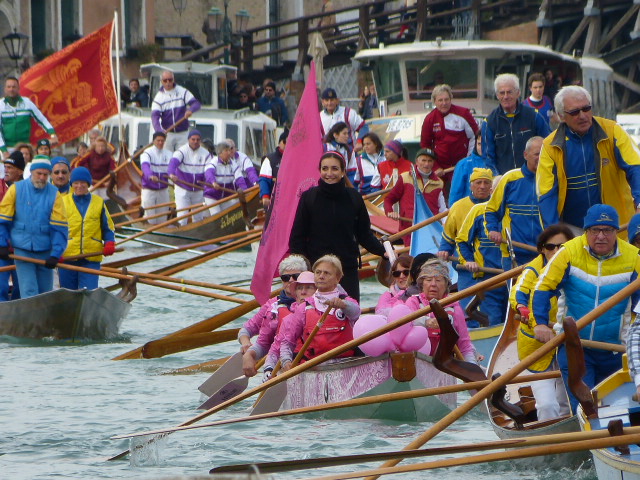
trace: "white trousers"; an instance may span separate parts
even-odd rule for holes
[[[169,132],[166,139],[165,148],[166,149],[173,153],[188,142],[188,131],[176,133],[174,132]]]
[[[240,202],[237,198],[235,199],[226,201],[210,208],[209,211],[210,216],[213,216],[221,211],[230,207]],[[207,206],[219,201],[208,197],[204,197],[204,201]]]
[[[176,185],[174,189],[176,208],[178,210],[194,205],[203,203],[203,190],[193,191],[186,190]],[[191,216],[178,221],[179,225],[183,226],[186,225],[190,217],[192,222],[196,222],[202,220],[203,216],[203,212],[200,212]],[[188,211],[177,212],[178,217],[182,216],[188,213]]]
[[[141,202],[142,206],[145,210],[145,216],[149,216],[170,211],[169,207],[155,208],[150,208],[156,205],[166,203],[170,200],[168,188],[158,190],[146,189],[143,188],[141,192]],[[154,225],[161,223],[167,220],[167,218],[160,215],[159,217],[148,220],[148,223]]]
[[[536,405],[538,421],[543,421],[559,417],[570,413],[569,402],[562,378],[558,378],[535,381],[531,383],[532,391],[536,401]]]

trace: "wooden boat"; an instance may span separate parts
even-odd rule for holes
[[[598,402],[597,418],[588,419],[580,405],[578,409],[578,418],[582,429],[586,431],[592,430],[607,429],[611,420],[622,420],[623,426],[640,426],[640,404],[632,399],[632,395],[637,391],[629,372],[626,353],[623,357],[623,368],[596,386],[592,391]],[[627,449],[621,448],[611,448],[591,450],[594,464],[599,480],[640,480],[640,446],[632,444]]]
[[[492,428],[500,439],[516,439],[533,435],[542,435],[575,432],[579,431],[579,423],[576,416],[566,415],[546,421],[537,421],[535,402],[530,383],[508,384],[504,397],[510,403],[521,409],[524,416],[520,424],[487,401],[487,407]],[[519,327],[519,322],[511,312],[491,356],[486,376],[490,378],[497,373],[504,373],[519,362],[517,347],[517,334]],[[530,466],[543,466],[547,468],[558,468],[570,466],[578,466],[588,458],[582,451],[576,453],[539,457],[518,461],[519,465]],[[530,371],[526,370],[521,375],[527,375]]]
[[[129,311],[131,302],[136,296],[135,282],[123,288],[117,296],[102,288],[91,290],[71,290],[62,288],[28,298],[0,303],[0,335],[37,339],[48,338],[59,340],[107,340],[115,338],[118,334],[120,325]]]
[[[431,358],[419,353],[387,354],[376,357],[353,357],[329,361],[297,375],[287,380],[287,395],[280,410],[319,405],[362,397],[456,384],[456,379],[436,369],[431,362]],[[342,419],[365,418],[412,422],[436,421],[444,416],[456,406],[456,393],[424,397],[407,400],[325,411],[321,414],[322,418]]]
[[[257,211],[260,207],[259,190],[257,185],[245,191],[246,203],[246,209],[241,203],[236,203],[225,208],[214,216],[209,216],[198,222],[190,222],[183,226],[179,226],[177,222],[144,235],[140,238],[150,241],[173,245],[184,245],[243,231],[251,218],[257,216]],[[107,192],[109,198],[107,206],[111,214],[127,211],[140,206],[140,185],[141,173],[134,162],[129,163],[117,171],[115,183],[110,186]],[[151,226],[145,222],[139,222],[116,229],[120,232],[129,235],[141,231]],[[124,216],[118,216],[118,223],[141,218],[141,212],[136,211]],[[153,209],[147,214],[154,214]],[[122,158],[121,162],[127,161]]]

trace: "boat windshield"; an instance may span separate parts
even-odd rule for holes
[[[395,61],[381,60],[375,63],[373,74],[374,74],[375,82],[379,99],[384,100],[390,104],[402,102],[403,98],[402,85],[399,62]]]
[[[448,84],[452,89],[454,97],[458,99],[462,98],[471,99],[477,98],[478,78],[478,59],[435,59],[433,60],[406,61],[406,70],[409,98],[413,100],[430,100],[433,88],[437,85]]]

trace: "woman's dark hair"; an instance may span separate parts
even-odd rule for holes
[[[330,129],[325,136],[324,141],[326,143],[330,143],[334,141],[335,140],[334,135],[338,134],[339,133],[343,130],[348,128],[347,124],[344,122],[339,122],[334,125]]]
[[[330,151],[323,154],[320,159],[319,165],[319,169],[321,169],[321,165],[323,160],[327,158],[333,158],[337,159],[340,163],[341,169],[343,172],[346,171],[346,162],[344,158],[339,152],[334,151]]]
[[[427,261],[434,258],[437,258],[437,256],[431,253],[419,253],[413,260],[410,268],[411,274],[411,283],[414,285],[419,275],[421,267]]]
[[[376,147],[377,151],[380,152],[384,149],[384,147],[378,135],[373,132],[369,132],[362,137],[362,141],[364,141],[364,139],[368,138],[373,142]]]
[[[569,240],[573,239],[575,236],[574,234],[568,226],[564,224],[556,224],[548,227],[539,234],[537,241],[537,245],[536,245],[538,252],[542,253],[543,249],[543,245],[547,243],[550,238],[558,234],[562,234]]]
[[[396,270],[398,266],[402,266],[410,269],[413,261],[414,260],[412,256],[406,253],[403,253],[398,256],[392,264],[389,273],[389,284],[393,283],[394,277],[393,279],[392,273]]]

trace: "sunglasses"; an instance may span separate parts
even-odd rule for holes
[[[581,111],[582,112],[586,113],[592,110],[592,105],[588,105],[586,106],[569,111],[564,110],[564,113],[574,117],[578,115]]]
[[[410,274],[410,270],[396,270],[398,271],[393,271],[392,274],[393,277],[398,278],[402,275],[409,276]]]
[[[289,282],[291,279],[296,280],[297,280],[300,274],[299,273],[296,273],[292,274],[282,274],[280,277],[283,282]]]
[[[554,249],[558,249],[562,247],[563,247],[564,244],[560,243],[561,244],[548,243],[546,243],[541,246],[548,251],[553,251]]]
[[[162,79],[162,83],[172,82],[175,80],[172,78],[170,79]]]

